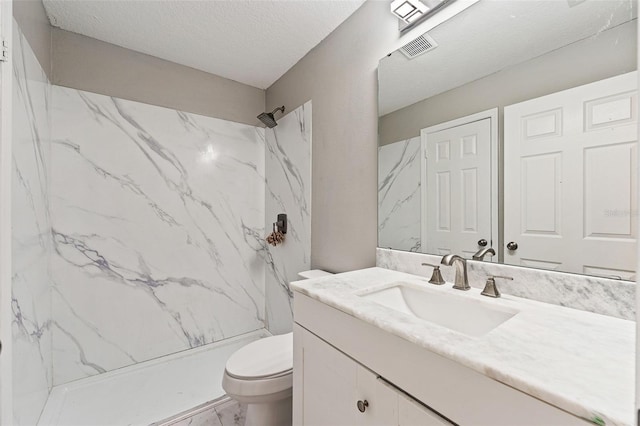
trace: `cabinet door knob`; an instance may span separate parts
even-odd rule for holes
[[[369,404],[367,400],[358,400],[357,403],[357,407],[360,412],[363,413],[367,410],[366,409],[369,405]]]
[[[507,245],[507,249],[513,251],[517,250],[518,248],[518,244],[515,242],[509,242]]]
[[[479,245],[477,246],[486,247],[488,245],[488,241],[485,239],[480,239],[477,244]]]

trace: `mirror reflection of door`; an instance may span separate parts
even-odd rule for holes
[[[459,254],[470,259],[473,254],[484,247],[491,247],[492,239],[492,133],[491,118],[475,119],[471,117],[450,122],[422,130],[423,153],[426,158],[422,174],[422,185],[426,194],[423,198],[423,211],[422,242],[425,252],[443,255],[451,253]],[[485,260],[492,260],[489,255]]]
[[[505,250],[505,263],[629,280],[634,278],[637,229],[637,112],[637,72],[632,72],[505,107],[505,175],[505,244],[511,243],[512,250]]]

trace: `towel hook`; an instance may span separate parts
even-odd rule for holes
[[[287,234],[287,215],[285,214],[278,214],[277,217],[277,222],[274,223],[274,233],[276,229],[283,234]]]

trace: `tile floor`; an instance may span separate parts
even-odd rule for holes
[[[245,421],[246,405],[233,401],[227,401],[217,405],[203,408],[189,417],[181,419],[172,423],[165,423],[166,426],[244,426]]]

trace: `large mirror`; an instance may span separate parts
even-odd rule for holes
[[[455,253],[480,260],[627,280],[635,280],[637,224],[637,120],[638,116],[637,75],[637,6],[634,0],[481,0],[412,43],[380,60],[379,67],[378,247],[435,254]]]

